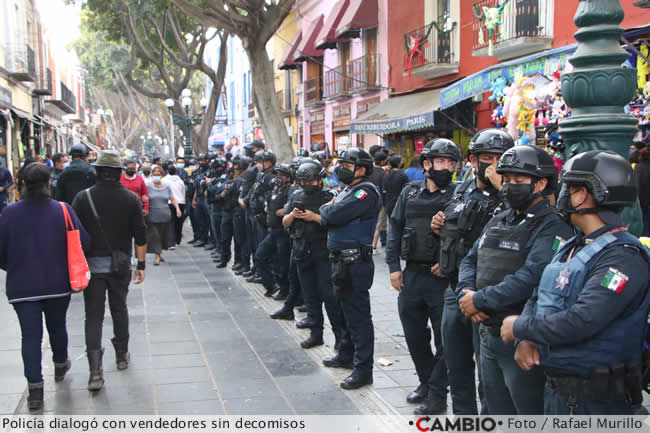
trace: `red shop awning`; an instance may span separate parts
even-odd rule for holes
[[[350,0],[339,0],[334,6],[327,18],[323,27],[316,39],[316,48],[319,49],[336,48],[336,44],[340,42],[344,42],[348,39],[336,38],[336,31],[350,3]]]
[[[320,15],[317,19],[310,23],[308,29],[304,34],[301,42],[298,47],[294,56],[294,62],[299,62],[307,60],[310,57],[323,57],[323,50],[316,49],[315,43],[318,36],[323,27],[324,19],[324,15]]]
[[[279,69],[283,70],[294,69],[298,66],[293,60],[297,49],[302,39],[302,32],[298,31],[293,38],[289,45],[285,47],[282,57],[282,59],[278,66]]]
[[[336,32],[336,37],[346,39],[358,37],[360,29],[376,28],[378,24],[378,0],[351,0],[350,4],[340,22]]]

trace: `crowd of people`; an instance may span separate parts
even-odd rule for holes
[[[417,415],[446,414],[449,393],[454,415],[629,414],[639,408],[644,384],[642,358],[650,299],[647,288],[650,257],[645,246],[626,230],[621,211],[635,204],[638,190],[633,169],[626,159],[612,152],[591,151],[568,158],[558,175],[557,159],[536,145],[517,145],[504,130],[486,129],[472,137],[466,158],[457,143],[441,138],[430,140],[405,171],[401,157],[385,148],[349,148],[335,155],[301,153],[287,163],[278,163],[275,153],[258,140],[245,145],[242,154],[202,153],[196,159],[168,161],[122,160],[115,152],[105,151],[90,166],[84,146],[71,148],[71,163],[59,173],[36,161],[23,167],[24,201],[7,207],[0,216],[0,268],[7,270],[7,294],[20,319],[30,408],[41,406],[43,381],[40,371],[41,314],[45,316],[54,354],[55,378],[60,381],[69,367],[65,316],[70,294],[62,257],[61,234],[44,236],[38,231],[13,231],[16,221],[61,220],[61,208],[49,195],[63,202],[81,236],[93,278],[84,293],[86,344],[90,373],[88,388],[96,391],[103,387],[101,334],[106,293],[114,323],[113,342],[118,368],[128,368],[128,310],[126,304],[133,242],[137,258],[136,283],[144,280],[145,252],[154,254],[154,266],[164,261],[163,252],[180,244],[186,216],[190,221],[193,237],[188,243],[209,253],[219,269],[227,269],[264,289],[264,295],[283,303],[270,319],[295,321],[294,309],[301,308],[308,316],[295,325],[310,332],[300,344],[305,350],[322,345],[326,313],[335,338],[335,356],[322,362],[325,367],[351,370],[339,386],[346,391],[373,384],[374,333],[369,292],[375,277],[373,256],[383,244],[392,287],[398,292],[396,307],[420,384],[406,397]],[[59,258],[38,269],[60,268],[48,282],[24,260],[40,242],[48,242],[48,253]]]

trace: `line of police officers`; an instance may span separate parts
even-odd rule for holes
[[[420,384],[407,398],[408,403],[420,403],[414,414],[445,414],[449,389],[455,414],[477,414],[475,363],[477,359],[481,414],[566,414],[629,413],[640,404],[641,356],[650,301],[647,291],[649,256],[637,238],[627,233],[620,216],[623,208],[634,204],[636,192],[632,169],[624,158],[610,152],[586,152],[567,161],[561,176],[562,190],[555,208],[558,175],[552,159],[542,148],[529,145],[514,146],[512,138],[503,130],[489,129],[476,133],[469,146],[469,160],[476,175],[457,185],[451,183],[454,167],[464,159],[458,146],[446,138],[429,141],[419,157],[427,178],[404,186],[390,219],[386,257],[392,286],[398,291],[398,312]],[[296,326],[311,330],[301,347],[310,348],[323,344],[323,304],[336,338],[336,357],[323,361],[326,367],[353,369],[340,387],[351,390],[372,383],[374,337],[369,292],[375,274],[371,247],[382,195],[367,179],[373,169],[372,157],[362,148],[347,149],[339,157],[336,174],[345,187],[339,194],[323,188],[324,169],[318,161],[303,156],[276,167],[276,156],[259,141],[246,148],[256,164],[249,166],[249,157],[235,157],[230,168],[218,177],[226,161],[213,162],[215,172],[194,175],[197,190],[217,209],[212,227],[217,244],[215,256],[220,269],[228,265],[234,236],[234,272],[264,285],[267,295],[286,302],[271,318],[294,320],[293,308],[304,301],[308,317]],[[576,237],[570,223],[580,230]]]

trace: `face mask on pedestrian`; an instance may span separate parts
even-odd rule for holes
[[[204,171],[208,169],[209,165],[209,163],[200,163],[200,169]]]
[[[136,170],[133,168],[127,168],[125,171],[126,175],[130,177],[132,177],[136,174]]]
[[[539,193],[534,193],[535,185],[535,183],[516,184],[512,183],[504,183],[502,191],[510,207],[516,210],[521,211],[527,209],[534,200],[542,195]]]
[[[182,163],[179,163],[175,164],[176,169],[179,170],[183,170],[184,168],[184,164]]]
[[[335,173],[338,177],[339,181],[347,185],[351,184],[355,178],[355,172],[350,169],[342,165],[338,165],[335,169]]]
[[[308,195],[309,195],[313,194],[317,192],[321,189],[321,185],[304,184],[302,187],[305,194]]]
[[[160,183],[161,179],[161,176],[157,175],[153,175],[155,176],[152,176],[152,181],[155,183]]]
[[[147,169],[143,170],[142,171],[143,175],[145,176],[149,176],[151,174],[151,170]]]

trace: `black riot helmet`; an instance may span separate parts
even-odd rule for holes
[[[289,163],[290,169],[291,167],[294,171],[295,172],[300,165],[303,159],[303,157],[301,156],[297,156],[292,159],[293,160]]]
[[[225,169],[227,165],[227,161],[225,158],[221,157],[216,157],[211,163],[211,167],[213,170],[220,169]]]
[[[326,176],[326,172],[323,166],[319,161],[308,158],[304,158],[298,169],[296,173],[296,179],[299,181],[310,181],[324,178]]]
[[[198,157],[199,161],[208,160],[209,160],[209,157],[207,153],[201,153]]]
[[[88,151],[85,145],[78,143],[80,144],[76,144],[72,145],[69,151],[69,155],[72,157],[84,157],[88,155]]]
[[[338,160],[339,163],[343,162],[352,163],[357,167],[366,167],[366,176],[368,176],[372,173],[373,169],[374,162],[372,157],[368,151],[362,148],[352,147],[343,151],[339,157]]]
[[[272,163],[272,165],[275,165],[277,161],[277,158],[274,152],[268,149],[264,149],[266,150],[261,150],[255,153],[254,158],[254,162],[267,162],[267,161]]]
[[[545,178],[549,181],[544,192],[548,194],[556,191],[558,179],[557,171],[553,159],[546,151],[535,145],[519,145],[511,148],[502,154],[497,164],[496,170],[498,174],[514,173],[527,175],[537,179]]]
[[[425,159],[430,159],[438,157],[442,157],[449,158],[455,161],[459,161],[463,159],[462,153],[460,149],[453,141],[442,138],[435,138],[426,143],[424,148],[420,154],[420,163],[423,163]]]
[[[244,148],[246,152],[246,155],[250,157],[254,157],[255,153],[260,150],[262,150],[266,148],[265,144],[260,140],[255,140],[251,142],[244,145]]]
[[[309,157],[309,151],[306,149],[299,149],[298,154],[298,156],[305,157]]]
[[[232,167],[239,168],[242,172],[246,170],[249,166],[249,158],[248,158],[244,156],[236,155],[232,160]]]
[[[611,151],[600,151],[594,150],[575,155],[564,164],[560,177],[564,190],[569,190],[563,186],[584,186],[593,197],[597,207],[609,209],[619,213],[625,207],[634,205],[637,197],[637,188],[632,167],[626,159]]]
[[[501,129],[489,128],[481,131],[474,135],[468,146],[468,154],[489,153],[493,153],[502,154],[514,146],[514,141],[510,135],[505,131]]]
[[[192,166],[193,165],[197,165],[198,163],[196,159],[193,158],[188,161],[188,165]]]
[[[284,163],[277,165],[273,170],[274,173],[283,176],[285,176],[293,180],[294,176],[289,164]]]

